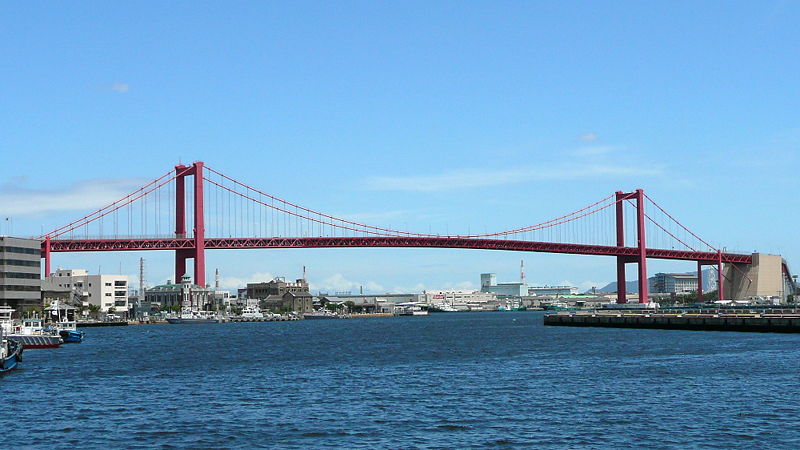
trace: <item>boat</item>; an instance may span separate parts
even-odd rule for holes
[[[263,319],[264,315],[257,307],[253,306],[248,306],[243,309],[241,315],[242,318],[253,319]]]
[[[458,310],[452,306],[448,304],[444,303],[440,303],[440,304],[431,305],[428,307],[428,311],[431,312],[458,312]]]
[[[319,310],[311,313],[304,313],[302,317],[306,320],[331,319],[336,319],[341,317],[334,312],[329,311],[324,309]]]
[[[85,336],[85,332],[77,330],[77,323],[75,319],[75,312],[76,308],[68,305],[64,305],[56,301],[50,306],[44,309],[51,314],[47,315],[51,320],[48,324],[48,329],[53,330],[60,335],[64,343],[81,343]]]
[[[397,304],[394,315],[399,316],[426,316],[429,314],[428,307],[424,305],[420,305],[415,303],[410,303],[406,304]]]
[[[0,374],[8,372],[15,369],[22,360],[22,355],[24,347],[19,341],[13,339],[9,339],[2,335],[2,331],[0,331]]]
[[[44,327],[42,319],[35,317],[22,319],[22,326],[13,326],[11,332],[7,334],[7,338],[19,342],[27,349],[48,348],[54,348],[59,347],[63,343],[63,339],[55,330],[49,329]]]
[[[214,316],[209,315],[203,311],[196,311],[185,309],[179,314],[165,317],[169,324],[204,324],[219,323],[220,319]]]

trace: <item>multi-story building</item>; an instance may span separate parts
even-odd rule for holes
[[[496,274],[492,273],[481,274],[481,292],[493,293],[501,297],[520,297],[529,295],[527,284],[521,282],[519,283],[497,283],[496,278]]]
[[[654,277],[652,293],[677,293],[675,294],[696,292],[698,288],[698,280],[696,274],[688,273],[657,273]]]
[[[528,289],[528,296],[555,296],[574,295],[578,294],[578,288],[573,286],[529,286]]]
[[[272,281],[257,283],[248,283],[246,288],[247,298],[252,299],[262,299],[271,296],[282,296],[288,292],[309,292],[308,282],[304,279],[297,279],[294,283],[285,281],[285,277],[275,277]]]
[[[145,295],[145,302],[150,305],[157,304],[162,307],[173,308],[179,308],[195,310],[205,310],[215,303],[213,289],[202,287],[192,283],[189,276],[184,275],[180,284],[172,283],[170,279],[166,284],[160,285],[147,289]]]
[[[299,313],[308,313],[313,312],[313,297],[309,292],[303,291],[298,292],[286,292],[282,295],[271,295],[259,300],[259,307],[266,310],[279,312],[288,311]]]
[[[27,239],[4,236],[0,236],[0,304],[7,305],[21,313],[25,308],[41,306],[41,241],[34,239]]]
[[[126,314],[129,308],[128,295],[128,275],[116,275],[102,274],[90,275],[85,269],[57,269],[56,272],[47,277],[47,281],[53,285],[64,288],[70,288],[86,307],[93,305],[98,306],[101,312],[107,313],[112,309],[118,314]]]

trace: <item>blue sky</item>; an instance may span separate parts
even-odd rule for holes
[[[7,3],[0,12],[0,57],[3,62],[0,117],[0,215],[11,218],[0,232],[32,236],[61,225],[181,162],[199,160],[252,185],[311,208],[381,226],[439,232],[496,231],[539,222],[589,204],[617,190],[641,188],[692,229],[718,246],[783,254],[795,268],[800,264],[800,246],[796,241],[800,105],[800,5],[793,2],[459,2],[135,2],[86,2]],[[499,280],[517,280],[519,261],[524,258],[530,283],[602,285],[614,278],[614,260],[600,257],[420,249],[265,250],[209,252],[209,275],[219,266],[226,287],[274,275],[298,277],[306,264],[313,284],[320,289],[385,291],[477,286],[480,272],[497,272]],[[53,265],[136,274],[139,256],[147,258],[150,284],[171,278],[171,253],[56,254]],[[650,272],[691,270],[692,264],[651,261]]]

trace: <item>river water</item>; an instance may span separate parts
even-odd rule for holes
[[[424,447],[609,447],[800,448],[800,335],[556,327],[543,327],[541,313],[523,312],[438,314],[425,317],[411,317],[201,325],[157,325],[86,329],[88,339],[59,349],[26,350],[22,369],[0,378],[3,447],[244,447],[318,448],[323,447],[395,448]]]

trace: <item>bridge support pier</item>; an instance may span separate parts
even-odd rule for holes
[[[194,248],[175,250],[175,283],[180,283],[181,278],[186,275],[187,259],[192,258],[194,267],[194,283],[202,287],[205,286],[205,251],[203,188],[203,162],[197,161],[190,167],[179,165],[175,166],[176,175],[175,204],[176,211],[175,238],[186,239],[186,213],[185,176],[194,176],[194,197],[193,201],[194,211],[194,225],[193,232]]]
[[[703,295],[703,288],[704,290],[703,282],[703,276],[702,269],[703,265],[702,261],[697,261],[697,276],[698,280],[697,289],[697,302],[700,303],[704,302]]]
[[[718,290],[718,296],[720,301],[724,300],[724,275],[722,258],[722,254],[721,250],[718,250],[717,268]]]
[[[625,194],[620,191],[616,191],[616,245],[619,247],[625,247],[624,230],[624,204]],[[622,256],[617,256],[617,304],[623,304],[627,303],[627,298],[626,275],[625,270],[626,258]]]
[[[46,235],[43,248],[42,253],[44,260],[44,274],[43,278],[47,278],[50,274],[51,266],[51,248],[50,237]]]
[[[617,256],[617,304],[627,303],[625,264],[629,262],[636,262],[638,271],[638,291],[639,303],[649,303],[648,289],[649,291],[646,262],[645,216],[644,205],[644,195],[643,190],[639,189],[631,193],[616,192],[616,246],[625,247],[624,222],[624,202],[635,199],[637,216],[637,244],[638,254],[631,257]]]

